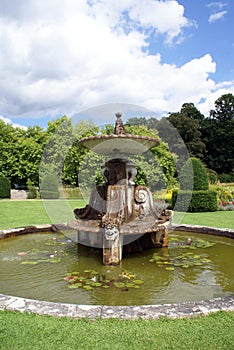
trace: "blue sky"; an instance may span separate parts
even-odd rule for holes
[[[234,39],[233,34],[234,2],[230,0],[224,1],[167,0],[163,1],[151,0],[50,0],[46,1],[30,0],[0,0],[0,118],[15,125],[27,126],[36,124],[46,127],[48,121],[65,114],[71,117],[78,114],[80,118],[89,114],[81,111],[91,110],[94,121],[99,123],[112,122],[115,111],[111,107],[121,109],[127,115],[127,106],[132,105],[140,106],[160,116],[172,112],[179,111],[183,103],[192,102],[206,116],[213,107],[215,100],[223,94],[234,93]],[[109,106],[104,113],[104,108],[94,108],[101,105]]]

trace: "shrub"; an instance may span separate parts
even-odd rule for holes
[[[179,211],[200,212],[215,211],[218,209],[217,200],[217,192],[213,190],[209,190],[209,180],[207,171],[204,165],[199,159],[195,158],[190,158],[184,165],[181,170],[180,179],[180,191],[174,190],[172,194],[172,206],[175,210]]]
[[[191,158],[187,160],[187,161],[184,165],[181,170],[180,179],[180,186],[181,190],[192,190],[196,191],[201,190],[208,190],[209,188],[209,180],[207,171],[204,165],[199,159],[195,158]],[[192,179],[193,181],[193,187],[192,184]]]
[[[40,188],[40,194],[41,198],[48,199],[55,199],[59,198],[59,192],[58,181],[56,176],[52,174],[48,174],[46,175],[45,175],[42,181]]]
[[[218,180],[218,174],[214,171],[210,169],[208,169],[208,175],[210,184],[213,184],[211,185],[217,184]]]
[[[4,177],[0,177],[0,198],[10,198],[10,189],[11,191],[10,180],[9,182],[8,178]]]
[[[182,190],[178,191],[179,190],[174,190],[172,196],[172,205],[174,209],[178,211],[199,212],[204,212],[215,211],[218,209],[217,200],[217,195],[216,191],[212,190],[187,191]]]
[[[79,187],[72,187],[64,186],[60,192],[60,198],[62,197],[68,199],[83,199],[83,196],[81,192]]]
[[[221,183],[233,183],[234,181],[234,172],[230,173],[232,174],[219,174],[218,176]]]
[[[31,181],[32,180],[28,180],[27,185],[28,189],[27,198],[30,199],[36,199],[37,197],[37,190],[36,188]]]

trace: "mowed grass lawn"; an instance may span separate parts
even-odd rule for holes
[[[74,219],[73,215],[72,210],[78,207],[82,207],[86,205],[86,202],[83,200],[52,200],[48,201],[36,200],[0,200],[0,229],[14,228],[19,227],[31,225],[48,224],[55,223],[53,224],[63,223],[68,221]]]
[[[52,200],[48,201],[34,200],[0,200],[0,229],[12,228],[30,225],[57,223],[64,223],[74,219],[72,210],[76,208],[85,206],[86,202],[83,200]],[[181,213],[175,213],[173,221],[179,223],[198,225],[210,226],[214,227],[234,229],[234,211],[219,211],[215,212],[195,213],[185,213],[185,214],[180,222]]]
[[[71,350],[75,349],[86,350],[137,350],[135,349],[144,350],[154,349],[163,350],[230,350],[234,348],[234,313],[230,312],[219,312],[205,317],[201,317],[172,320],[167,319],[151,320],[147,321],[139,320],[135,321],[131,320],[118,320],[114,319],[104,320],[99,319],[95,320],[81,319],[55,318],[47,316],[41,316],[33,314],[22,314],[18,312],[5,311],[0,313],[0,349],[5,350]]]

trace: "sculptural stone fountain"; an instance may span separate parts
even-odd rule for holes
[[[80,144],[98,154],[108,156],[109,160],[105,164],[102,172],[106,179],[105,184],[95,188],[92,192],[89,203],[85,208],[74,210],[76,220],[69,222],[68,226],[78,232],[78,243],[89,246],[103,249],[103,265],[118,265],[122,259],[123,250],[127,252],[134,252],[153,247],[168,247],[168,228],[172,215],[172,211],[158,208],[154,208],[151,191],[145,186],[139,185],[135,185],[134,180],[137,173],[136,166],[138,166],[128,159],[129,155],[141,154],[149,150],[150,148],[159,144],[157,139],[145,136],[127,135],[121,118],[121,114],[116,114],[117,119],[113,135],[100,135],[81,139]]]

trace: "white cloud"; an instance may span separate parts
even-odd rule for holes
[[[206,5],[211,11],[212,12],[208,19],[209,23],[213,23],[217,21],[218,20],[222,19],[228,12],[227,10],[223,10],[226,6],[227,8],[227,3],[221,2],[217,1],[219,2],[213,2],[209,3]]]
[[[0,116],[0,120],[4,121],[5,124],[11,124],[14,128],[18,128],[16,127],[23,129],[23,130],[27,130],[27,127],[24,126],[20,124],[16,123],[15,123],[9,118],[3,117],[1,114]]]
[[[223,18],[227,13],[227,11],[225,10],[223,11],[222,11],[211,14],[208,21],[210,22],[208,23],[212,23]]]
[[[218,1],[216,2],[212,2],[207,4],[206,6],[209,8],[213,9],[220,10],[228,5],[226,4],[228,3],[224,3],[222,2]]]
[[[215,90],[215,84],[208,75],[215,72],[215,64],[209,54],[186,63],[180,67],[163,62],[159,53],[153,55],[148,53],[149,40],[152,33],[168,43],[175,44],[182,35],[185,28],[194,24],[184,16],[184,7],[176,1],[130,0],[109,1],[105,0],[71,0],[66,2],[62,0],[41,1],[35,0],[1,0],[0,17],[0,113],[14,117],[26,116],[32,118],[48,115],[55,116],[65,113],[69,115],[85,108],[104,103],[120,102],[141,105],[159,112],[179,110],[185,100],[196,103]]]

